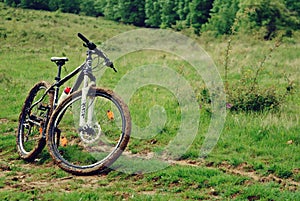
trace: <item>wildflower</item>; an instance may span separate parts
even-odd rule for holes
[[[226,108],[228,109],[232,108],[233,105],[230,103],[226,103]]]

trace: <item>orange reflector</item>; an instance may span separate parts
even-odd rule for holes
[[[39,133],[42,135],[43,132],[43,128],[41,126],[39,129]]]
[[[109,120],[113,120],[114,118],[114,113],[112,111],[108,110],[107,111],[107,116]]]
[[[60,142],[61,146],[66,147],[68,142],[67,138],[63,136],[62,138],[61,136]]]

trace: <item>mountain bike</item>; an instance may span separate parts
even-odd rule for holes
[[[59,167],[68,172],[75,174],[82,175],[98,173],[111,165],[121,154],[125,149],[129,141],[131,129],[131,122],[129,110],[127,106],[118,95],[111,90],[102,88],[96,87],[96,78],[93,73],[98,68],[110,67],[117,72],[113,64],[102,50],[98,49],[96,45],[80,33],[78,33],[78,37],[84,42],[84,46],[88,48],[85,62],[63,78],[61,78],[61,71],[64,64],[68,61],[68,57],[52,57],[51,61],[57,65],[58,69],[55,79],[55,83],[51,85],[45,81],[38,82],[30,91],[25,101],[19,117],[19,125],[16,139],[18,152],[21,158],[28,161],[33,161],[47,144],[50,155]],[[78,75],[74,85],[63,92],[68,94],[66,98],[59,98],[60,87],[76,75]]]

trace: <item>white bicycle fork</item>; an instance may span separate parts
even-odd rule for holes
[[[90,92],[90,91],[93,86],[95,86],[95,81],[91,81],[88,85],[89,79],[88,75],[84,75],[83,86],[82,91],[81,104],[80,111],[79,126],[80,136],[83,141],[87,143],[89,143],[93,142],[99,138],[100,136],[101,131],[100,126],[94,119],[95,96],[96,95]]]

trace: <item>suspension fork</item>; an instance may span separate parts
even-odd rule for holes
[[[92,71],[92,63],[91,65],[92,60],[91,56],[93,52],[89,50],[87,54],[87,60],[86,65],[84,69],[84,73],[83,84],[81,102],[80,114],[79,125],[80,129],[84,129],[82,130],[88,129],[92,127],[94,110],[95,101],[95,97],[93,92],[91,92],[91,88],[95,86],[96,86],[96,78],[93,76]],[[89,96],[89,102],[87,101]],[[89,82],[90,79],[90,84]]]
[[[89,78],[88,76],[84,76],[84,85],[82,89],[81,105],[80,112],[80,128],[91,125],[93,121],[94,106],[95,102],[94,100],[95,98],[93,92],[91,91],[93,86],[95,86],[95,82],[93,81],[92,80],[90,84],[88,84],[88,80]],[[87,121],[85,120],[87,117]],[[88,100],[89,97],[89,102]]]

